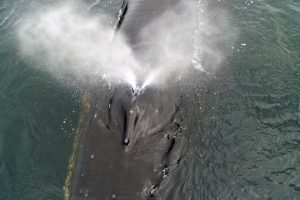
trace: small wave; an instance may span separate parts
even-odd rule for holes
[[[15,3],[13,7],[8,14],[2,19],[0,23],[0,27],[4,25],[11,17],[15,12],[16,8],[16,7]],[[5,8],[4,6],[3,10]]]

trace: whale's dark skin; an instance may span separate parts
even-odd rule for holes
[[[100,95],[96,93],[93,96],[91,113],[85,123],[84,132],[81,141],[81,147],[79,157],[77,161],[74,178],[73,177],[72,199],[113,199],[115,196],[118,199],[156,199],[156,190],[160,189],[162,183],[169,178],[175,168],[183,158],[184,151],[182,149],[186,141],[181,131],[178,105],[179,107],[179,99],[175,97],[176,93],[173,94],[166,90],[148,89],[136,97],[128,87],[120,87],[112,89],[109,96]]]
[[[154,199],[168,199],[168,188],[174,187],[173,177],[184,156],[187,143],[181,125],[183,115],[180,106],[181,99],[179,85],[175,80],[167,87],[161,88],[149,87],[137,94],[129,85],[117,85],[110,88],[103,86],[92,89],[90,95],[90,108],[87,116],[81,126],[80,138],[75,166],[72,173],[69,199],[97,199],[101,200],[112,199],[131,200]],[[177,0],[140,0],[138,1],[125,1],[122,6],[124,10],[116,28],[126,36],[128,41],[132,46],[135,53],[141,48],[135,48],[140,42],[138,36],[139,30],[151,22],[152,18],[159,17],[166,10],[176,5]]]
[[[176,6],[179,5],[181,0],[153,0],[149,1],[145,0],[125,0],[122,7],[126,8],[126,11],[122,21],[122,25],[120,27],[120,31],[126,35],[129,43],[133,46],[138,45],[145,42],[140,40],[139,35],[143,28],[149,25],[155,20],[160,17],[168,11],[176,9]]]

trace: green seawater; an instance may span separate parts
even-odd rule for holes
[[[209,107],[210,112],[205,118],[204,128],[207,133],[207,144],[204,150],[205,154],[199,164],[193,162],[193,166],[187,166],[196,178],[186,190],[186,199],[196,200],[223,199],[242,199],[295,200],[300,199],[300,0],[210,0],[211,6],[227,12],[226,17],[238,32],[236,40],[226,60],[219,68],[215,80],[211,81],[211,93],[207,94],[214,101],[200,107]],[[28,0],[0,0],[0,200],[62,200],[64,193],[63,189],[68,167],[68,161],[72,151],[73,141],[80,113],[80,99],[82,88],[71,86],[54,78],[51,74],[38,70],[20,56],[15,31],[16,26],[20,23],[22,14],[56,1]],[[212,18],[219,15],[216,8],[215,13],[210,13]],[[192,143],[192,149],[198,146]],[[109,0],[103,2],[109,5]]]
[[[300,199],[300,1],[296,0],[279,1],[275,0],[249,1],[221,1],[220,4],[228,9],[231,15],[230,21],[240,30],[233,55],[220,71],[223,87],[217,91],[216,104],[208,152],[208,159],[202,173],[203,180],[199,186],[203,199],[266,199],[270,200],[289,199]],[[211,191],[209,195],[207,191]]]

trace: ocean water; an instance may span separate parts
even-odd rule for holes
[[[191,126],[198,127],[189,131],[189,153],[183,169],[190,177],[182,190],[185,194],[186,199],[270,199],[300,199],[300,2],[295,0],[214,0],[210,1],[202,0],[210,5],[213,11],[207,13],[212,20],[219,18],[221,10],[226,10],[228,19],[238,33],[234,44],[227,49],[226,58],[214,75],[209,75],[209,81],[203,84],[200,80],[196,88],[191,89],[188,96],[191,102],[200,99],[201,103],[194,103],[192,108],[187,108],[196,119]],[[20,56],[15,32],[15,28],[22,20],[20,16],[24,13],[58,1],[26,0],[0,0],[0,200],[63,199],[63,188],[66,176],[74,138],[80,112],[80,99],[84,88],[68,83],[59,81],[44,71],[38,70]],[[92,13],[103,12],[112,8],[111,1],[101,1],[103,6],[93,7]],[[95,1],[85,1],[92,6]]]
[[[234,48],[234,53],[227,63],[222,68],[219,76],[222,80],[220,89],[216,90],[216,98],[213,123],[210,133],[210,141],[206,163],[201,176],[204,179],[199,186],[203,199],[300,199],[300,193],[300,101],[300,36],[299,32],[300,24],[300,1],[221,1],[220,4],[230,10],[231,20],[239,29],[239,37]],[[207,197],[207,191],[212,191]]]

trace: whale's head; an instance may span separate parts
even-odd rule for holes
[[[89,199],[156,199],[163,189],[163,185],[167,184],[183,156],[183,150],[186,145],[186,140],[181,132],[180,121],[177,102],[174,94],[168,90],[163,90],[152,88],[148,88],[136,96],[129,86],[125,88],[116,88],[106,97],[100,94],[95,94],[92,100],[91,115],[82,129],[80,145],[75,172],[72,184],[72,199],[80,199],[86,196]]]

